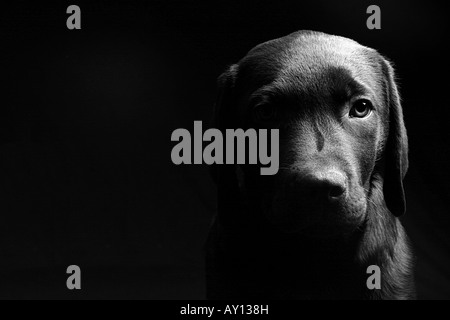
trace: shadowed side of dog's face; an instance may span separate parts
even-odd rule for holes
[[[375,180],[382,184],[390,162],[396,162],[392,174],[399,175],[400,182],[394,177],[393,187],[385,189],[396,193],[399,189],[396,184],[400,183],[400,194],[394,195],[393,208],[404,208],[403,189],[401,183],[404,173],[398,162],[398,151],[394,151],[394,160],[390,159],[388,150],[389,136],[398,124],[404,132],[403,122],[389,125],[392,108],[400,108],[399,102],[393,107],[393,100],[399,100],[389,63],[374,50],[360,45],[350,39],[311,32],[300,32],[259,45],[249,52],[238,64],[231,67],[222,77],[222,86],[228,87],[225,99],[229,102],[219,101],[227,114],[228,119],[221,124],[228,127],[259,128],[275,128],[280,130],[280,165],[278,173],[273,176],[260,176],[259,166],[241,165],[240,188],[252,205],[260,208],[268,220],[282,231],[291,233],[296,232],[317,236],[327,236],[350,232],[363,224],[367,217]]]

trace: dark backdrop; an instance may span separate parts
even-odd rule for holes
[[[429,1],[316,1],[306,2],[297,0],[264,5],[259,2],[210,2],[206,5],[185,1],[151,1],[136,3],[125,1],[91,2],[17,3],[0,9],[1,86],[0,113],[0,298],[204,298],[203,246],[215,204],[216,191],[205,166],[174,166],[170,158],[172,130],[182,127],[192,130],[194,120],[209,121],[215,96],[216,78],[228,64],[235,62],[256,44],[303,28],[345,36],[378,50],[395,62],[401,88],[405,118],[410,140],[410,169],[406,181],[408,211],[403,220],[417,254],[417,279],[420,298],[450,298],[450,212],[449,208],[450,180],[448,77],[448,21],[445,10]],[[66,268],[74,263],[82,268],[82,290],[74,293],[65,288]],[[380,5],[382,13],[382,30],[368,30],[366,8],[371,4]],[[82,30],[68,30],[66,9],[71,3],[81,6]]]

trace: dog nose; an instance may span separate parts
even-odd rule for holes
[[[338,171],[334,170],[327,170],[325,171],[320,171],[308,174],[300,180],[304,187],[308,188],[310,192],[317,194],[320,198],[326,197],[328,201],[336,201],[346,196],[347,190],[347,181],[346,176],[342,173]]]

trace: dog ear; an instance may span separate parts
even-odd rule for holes
[[[383,191],[386,204],[391,213],[398,217],[405,213],[406,209],[406,203],[403,185],[403,180],[406,174],[408,167],[408,142],[406,129],[404,124],[402,107],[395,78],[394,70],[391,64],[385,59],[383,59],[383,71],[386,87],[386,99],[389,110],[389,128],[386,146],[385,169]]]
[[[217,83],[218,91],[214,108],[214,119],[216,127],[217,128],[222,130],[234,125],[235,120],[236,116],[232,109],[235,109],[235,86],[237,78],[238,70],[238,65],[234,64],[229,67],[226,71],[219,76]]]
[[[217,81],[217,94],[213,112],[213,118],[211,122],[211,127],[218,129],[224,134],[227,128],[233,128],[236,115],[235,114],[235,96],[234,89],[237,75],[238,65],[232,65],[223,73],[219,77]],[[213,180],[218,184],[219,176],[219,165],[214,164],[210,166],[210,170]],[[225,154],[223,154],[224,158],[225,160]]]
[[[218,92],[214,108],[212,127],[219,129],[225,138],[226,129],[232,129],[236,127],[237,123],[236,96],[235,87],[238,71],[238,65],[231,65],[218,79]],[[238,180],[236,174],[236,166],[232,164],[213,164],[210,169],[214,181],[216,182],[218,190],[218,203],[219,213],[222,217],[222,222],[233,219],[233,213],[238,214],[236,209],[240,207],[241,196],[238,185]],[[226,159],[225,149],[222,156]]]

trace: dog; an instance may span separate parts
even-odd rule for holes
[[[274,176],[259,176],[259,165],[216,165],[211,169],[218,188],[218,210],[209,233],[206,245],[207,299],[415,299],[412,251],[399,218],[406,210],[403,182],[408,166],[408,144],[400,98],[392,64],[376,51],[347,38],[311,31],[300,31],[258,45],[236,64],[231,65],[218,79],[219,90],[214,113],[214,126],[222,130],[230,128],[279,128],[280,169]],[[377,265],[380,271],[380,288],[368,288],[368,266]]]

